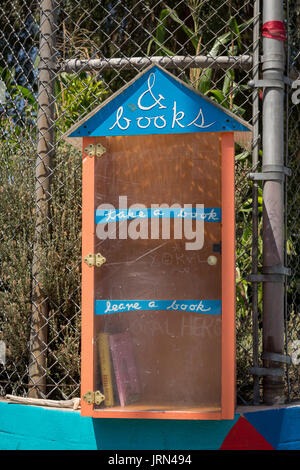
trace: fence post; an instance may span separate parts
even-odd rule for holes
[[[252,194],[252,269],[252,273],[256,275],[258,274],[258,192],[258,182],[253,181]],[[252,168],[252,171],[257,171],[259,162],[259,146],[260,142],[259,127],[260,114],[259,107],[259,91],[256,87],[253,92],[252,106],[253,128]],[[255,0],[254,7],[253,42],[253,70],[252,74],[254,82],[259,79],[260,49],[260,0]],[[259,365],[259,349],[258,326],[258,283],[254,282],[252,285],[252,325],[253,347],[253,365],[256,369]],[[259,376],[254,375],[253,392],[253,404],[258,405],[260,401]]]
[[[281,175],[282,179],[265,181],[263,191],[263,273],[267,276],[267,282],[263,282],[263,346],[264,360],[264,367],[279,369],[283,367],[282,363],[273,361],[265,353],[284,353],[284,207],[284,80],[284,70],[285,62],[283,41],[273,38],[263,37],[263,79],[264,83],[263,106],[263,172],[274,171]],[[273,376],[269,375],[264,377],[263,384],[263,398],[265,403],[270,405],[284,402],[284,380],[282,376]],[[263,24],[272,21],[283,22],[283,0],[263,0]]]
[[[36,170],[35,205],[36,215],[34,239],[32,269],[32,308],[30,342],[29,377],[29,397],[46,397],[47,336],[48,308],[48,300],[43,290],[43,277],[42,272],[45,265],[46,250],[43,239],[49,231],[49,226],[50,187],[54,149],[54,65],[57,0],[41,0],[40,7],[39,75],[38,80],[37,154],[35,172]]]

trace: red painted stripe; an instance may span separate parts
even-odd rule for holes
[[[219,450],[274,450],[274,448],[244,417],[240,417],[236,424],[232,427]]]

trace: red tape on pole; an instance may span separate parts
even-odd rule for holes
[[[286,40],[286,35],[284,23],[280,21],[270,21],[265,23],[264,23],[262,27],[262,36],[265,37],[279,40],[284,41]]]

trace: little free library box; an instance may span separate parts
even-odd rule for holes
[[[181,419],[233,419],[235,406],[235,276],[234,151],[235,141],[244,146],[251,138],[251,126],[157,65],[152,65],[70,129],[65,139],[83,152],[82,273],[82,415],[95,417]]]

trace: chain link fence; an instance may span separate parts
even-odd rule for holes
[[[0,393],[67,400],[80,394],[80,359],[81,169],[81,155],[61,138],[71,126],[152,62],[159,63],[204,94],[254,125],[253,149],[236,148],[236,186],[237,278],[237,389],[238,403],[253,404],[253,380],[248,370],[258,359],[261,348],[261,287],[247,282],[246,275],[256,270],[261,258],[262,195],[260,186],[249,181],[247,174],[258,167],[261,96],[259,90],[250,89],[247,82],[258,75],[260,24],[259,1],[217,0],[156,1],[152,0],[105,1],[95,0],[13,0],[1,2],[0,10],[0,135],[1,158],[0,163],[0,339],[6,347],[5,361],[0,362]],[[299,171],[299,110],[292,106],[287,109],[289,160],[294,172],[287,189],[288,264],[294,269],[287,288],[286,336],[288,349],[300,338],[297,308],[300,300],[299,267],[297,262],[298,232],[298,200],[296,176]],[[299,72],[299,53],[296,48],[299,8],[297,14],[290,12],[289,68]],[[300,398],[298,368],[290,366],[287,378],[288,398]]]
[[[294,82],[300,79],[300,1],[290,2],[287,9],[288,41],[287,56],[287,76],[291,86],[286,97],[286,164],[291,170],[291,176],[287,179],[286,198],[286,240],[287,244],[286,255],[286,264],[291,270],[291,275],[287,278],[286,295],[286,338],[287,352],[293,359],[293,364],[288,367],[287,377],[288,397],[289,401],[299,400],[300,390],[300,380],[299,371],[300,357],[299,353],[300,341],[300,319],[299,315],[300,303],[300,276],[299,253],[300,246],[299,231],[299,219],[300,203],[299,188],[300,166],[300,95],[298,91],[298,101],[293,86]]]

